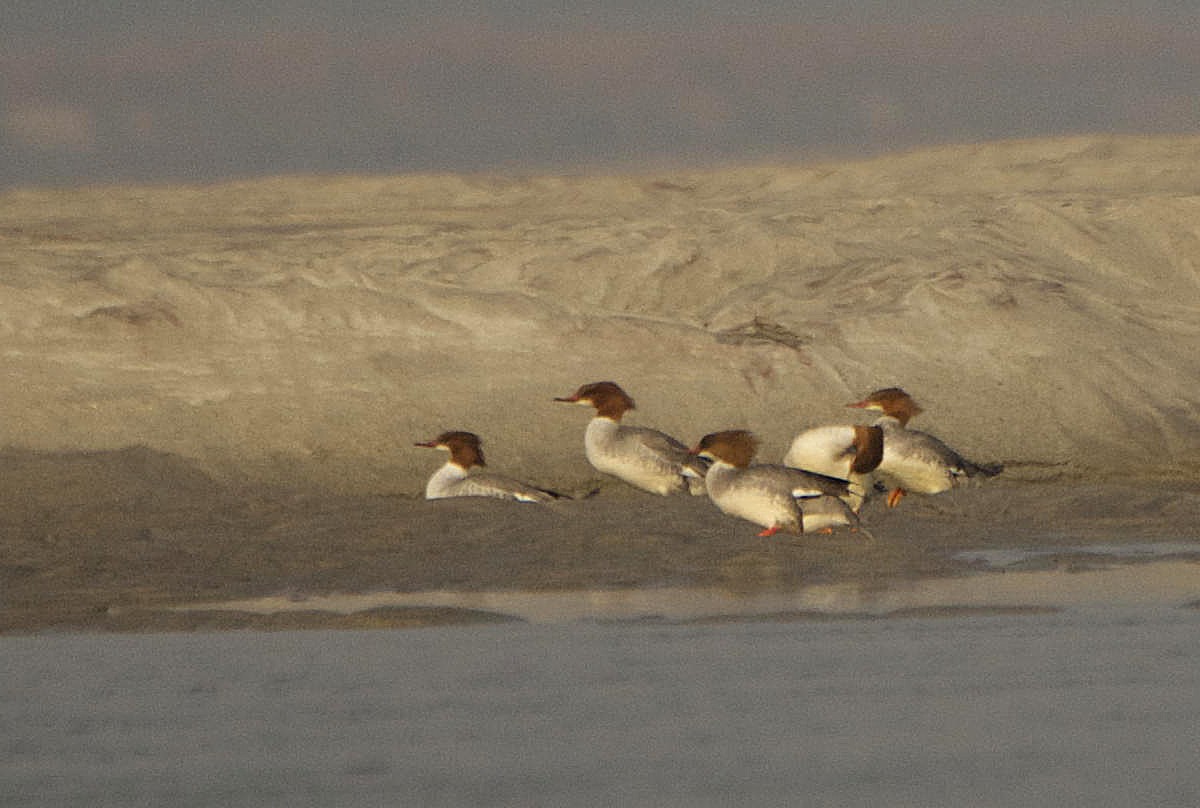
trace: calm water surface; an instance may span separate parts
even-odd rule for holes
[[[1077,609],[1055,614],[801,622],[516,624],[400,631],[240,633],[122,636],[66,635],[0,639],[0,804],[7,806],[701,806],[705,805],[1200,806],[1200,611],[1177,608]]]

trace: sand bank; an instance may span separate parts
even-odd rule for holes
[[[646,176],[281,178],[207,186],[16,190],[0,195],[0,447],[3,628],[163,626],[160,607],[290,593],[693,586],[764,590],[849,581],[861,585],[970,571],[958,551],[1137,541],[1197,540],[1200,414],[1200,138],[1074,138],[942,148],[857,162],[730,169]],[[977,460],[1005,462],[1005,476],[982,488],[865,513],[870,534],[770,545],[700,501],[651,499],[598,479],[582,457],[583,412],[550,400],[598,378],[619,380],[640,404],[630,418],[691,440],[717,428],[750,427],[764,438],[763,459],[777,460],[799,428],[857,418],[843,406],[880,385],[902,384],[926,407],[918,423]],[[425,503],[416,498],[437,459],[410,444],[450,427],[481,433],[495,469],[591,499],[538,509],[488,502]]]

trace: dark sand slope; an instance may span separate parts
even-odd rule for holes
[[[1010,482],[1002,480],[932,498],[911,497],[899,508],[888,511],[877,497],[863,511],[872,537],[851,533],[778,540],[759,539],[752,527],[723,516],[703,498],[660,498],[608,485],[594,498],[544,507],[484,499],[427,502],[410,496],[289,496],[222,488],[182,461],[141,448],[111,453],[53,454],[8,451],[0,454],[0,525],[3,535],[1,632],[20,632],[43,629],[135,630],[200,628],[415,625],[500,618],[491,614],[455,609],[381,609],[350,616],[302,612],[274,615],[167,612],[169,606],[284,594],[298,599],[325,593],[443,590],[533,590],[651,586],[711,586],[739,592],[773,591],[842,581],[870,589],[927,576],[978,574],[979,562],[955,556],[964,551],[1041,548],[1057,552],[1038,561],[1071,569],[1129,560],[1075,552],[1083,545],[1176,542],[1196,547],[1189,559],[1200,565],[1200,492],[1181,484]]]
[[[1074,138],[942,148],[860,162],[621,177],[508,177],[282,178],[210,186],[16,190],[0,195],[0,536],[0,620],[7,631],[66,625],[123,628],[323,623],[332,616],[265,617],[156,613],[162,605],[278,593],[707,584],[756,588],[848,579],[882,587],[890,580],[969,571],[958,549],[1200,539],[1200,138]],[[983,486],[863,512],[874,541],[851,535],[765,543],[700,499],[657,500],[604,480],[596,497],[542,508],[495,502],[423,502],[417,498],[436,462],[411,443],[448,428],[478,431],[496,468],[532,483],[578,494],[598,485],[581,452],[586,414],[550,399],[598,379],[617,379],[640,405],[628,418],[692,441],[718,428],[752,428],[763,438],[762,460],[776,462],[801,427],[864,419],[843,406],[879,386],[903,384],[926,409],[916,422],[979,462],[1003,461],[1006,473]],[[335,620],[369,625],[479,619],[477,613],[389,609]]]

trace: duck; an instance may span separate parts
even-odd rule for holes
[[[470,431],[453,430],[443,432],[434,439],[415,443],[416,447],[433,448],[448,451],[451,457],[429,478],[425,491],[425,499],[430,500],[458,497],[488,497],[543,504],[568,497],[558,492],[533,486],[503,475],[480,471],[485,465],[481,438]]]
[[[883,457],[884,449],[884,432],[878,425],[827,425],[804,430],[794,438],[783,458],[783,465],[850,481],[854,492],[850,506],[855,512],[859,512],[867,494],[872,488],[871,472],[877,468]]]
[[[708,462],[689,453],[688,447],[672,436],[651,428],[621,424],[623,416],[635,407],[635,402],[619,385],[610,380],[583,384],[572,395],[554,398],[556,402],[571,403],[594,408],[596,413],[587,426],[584,437],[585,454],[590,464],[598,471],[615,477],[640,490],[663,496],[684,493],[703,495]]]
[[[768,537],[780,531],[802,534],[815,532],[830,533],[836,527],[858,527],[858,517],[845,500],[850,496],[850,483],[846,480],[780,465],[752,463],[758,447],[758,439],[749,430],[732,429],[706,434],[691,451],[710,460],[711,464],[706,474],[706,487],[709,498],[721,512],[752,522],[764,528],[757,536]]]
[[[1003,470],[1003,464],[983,464],[970,461],[936,437],[926,432],[907,428],[909,421],[923,411],[910,394],[898,386],[877,389],[862,399],[846,406],[883,413],[874,423],[883,432],[883,452],[874,474],[888,489],[887,506],[895,508],[908,493],[937,494],[965,484],[970,480],[995,476]]]

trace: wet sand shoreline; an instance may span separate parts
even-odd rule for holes
[[[912,497],[890,511],[877,496],[863,509],[864,532],[760,539],[752,525],[720,515],[705,498],[654,498],[602,480],[595,496],[545,507],[482,499],[427,502],[410,493],[369,496],[286,493],[221,485],[171,458],[144,449],[109,453],[49,454],[11,451],[0,453],[0,521],[6,548],[0,567],[0,635],[60,631],[188,631],[192,630],[401,627],[509,620],[515,615],[451,602],[372,603],[345,613],[308,607],[329,596],[435,592],[555,593],[668,589],[723,591],[748,598],[785,595],[818,586],[848,585],[861,592],[883,592],[918,581],[1007,573],[987,558],[1008,558],[1009,571],[1084,571],[1164,560],[1121,551],[1138,544],[1169,543],[1166,555],[1180,564],[1200,566],[1200,490],[1185,481],[1039,481],[998,479],[936,497]],[[917,614],[962,614],[974,609],[1052,608],[1053,598],[1028,601],[926,603]],[[221,603],[274,597],[298,605],[287,610],[230,610]],[[1200,599],[1200,586],[1189,597],[1186,583],[1176,599],[1181,607]],[[779,619],[805,618],[803,608]]]

